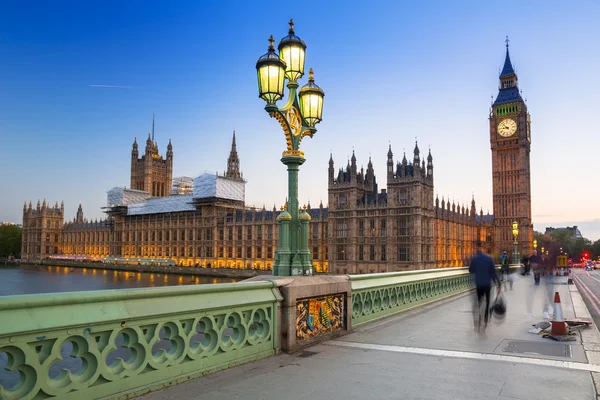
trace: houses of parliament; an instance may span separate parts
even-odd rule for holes
[[[431,151],[424,155],[416,142],[411,158],[395,156],[391,147],[387,150],[386,189],[380,189],[370,158],[366,170],[358,169],[355,154],[344,168],[337,168],[331,155],[328,167],[328,204],[306,209],[311,217],[309,239],[315,271],[336,274],[353,274],[464,266],[475,252],[476,241],[482,241],[485,251],[496,255],[503,250],[511,251],[513,243],[511,225],[514,220],[519,223],[519,250],[522,255],[532,252],[533,228],[531,221],[530,158],[530,117],[519,91],[517,77],[511,62],[507,42],[504,66],[499,77],[499,91],[489,113],[489,135],[492,154],[493,215],[479,213],[474,199],[467,205],[451,203],[448,199],[434,197],[434,163]],[[107,193],[106,219],[93,221],[85,219],[81,204],[74,219],[66,222],[63,204],[25,204],[23,210],[22,260],[27,261],[50,259],[67,259],[127,263],[170,264],[210,268],[271,269],[278,236],[276,219],[279,210],[248,207],[244,199],[245,181],[242,176],[234,132],[225,173],[221,174],[203,174],[192,180],[173,180],[173,147],[170,140],[164,158],[159,152],[153,131],[146,141],[144,152],[140,157],[137,140],[132,144],[130,188],[115,188]]]

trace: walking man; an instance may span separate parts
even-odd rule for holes
[[[490,296],[492,283],[496,283],[498,288],[498,293],[500,293],[501,289],[492,257],[484,253],[482,249],[482,243],[477,240],[477,254],[472,258],[469,269],[469,272],[475,275],[475,279],[477,298],[477,302],[479,313],[475,329],[479,334],[482,339],[486,337],[485,331],[488,323],[490,307]]]
[[[501,278],[502,282],[504,282],[505,289],[506,289],[507,281],[509,282],[511,291],[513,288],[513,282],[509,269],[509,259],[508,255],[506,251],[503,251],[503,252],[500,257],[501,263],[501,273],[502,277]]]

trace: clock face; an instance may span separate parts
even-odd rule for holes
[[[516,131],[517,130],[517,126],[516,122],[512,119],[508,118],[501,121],[498,125],[498,129],[497,129],[499,134],[504,137],[509,137],[513,135]]]

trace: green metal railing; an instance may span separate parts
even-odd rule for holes
[[[474,286],[472,277],[467,268],[449,268],[363,275],[350,275],[352,290],[352,326],[356,327],[368,322],[381,318],[472,289]]]
[[[278,292],[273,281],[209,285],[10,296],[0,298],[0,364],[5,363],[4,383],[0,388],[0,399],[121,399],[128,398],[222,369],[275,354],[278,346],[277,337]]]

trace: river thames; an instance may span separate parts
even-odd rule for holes
[[[116,271],[101,269],[63,267],[55,266],[21,266],[19,267],[0,267],[0,296],[58,292],[83,291],[168,286],[174,286],[198,284],[207,284],[236,282],[240,279],[230,278],[217,278],[202,276],[166,274],[162,273],[155,273]]]

